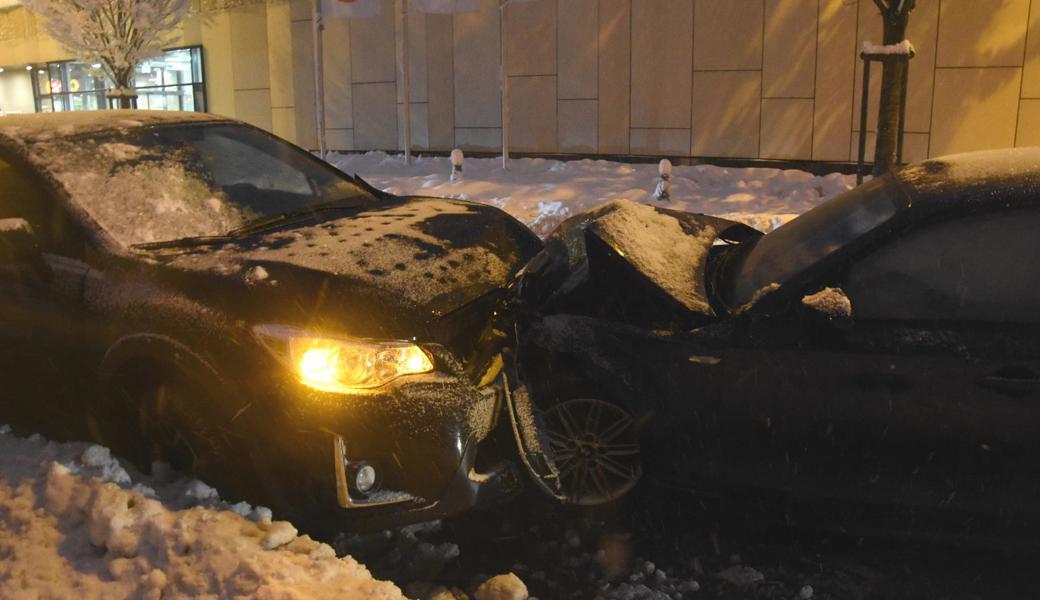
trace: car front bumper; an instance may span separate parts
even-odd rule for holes
[[[399,524],[432,520],[505,499],[518,492],[522,486],[515,463],[506,456],[516,451],[503,431],[504,389],[501,380],[477,390],[467,411],[453,412],[458,419],[439,420],[439,427],[427,427],[421,443],[405,456],[390,452],[391,461],[385,460],[385,451],[359,441],[353,443],[349,434],[331,433],[331,450],[337,501],[341,508],[356,512],[366,521],[377,520]],[[378,488],[363,494],[353,483],[354,466],[380,464],[377,470]],[[420,402],[433,401],[426,395],[432,390],[424,389],[415,400]],[[457,395],[460,390],[449,387],[442,392]]]
[[[254,461],[264,463],[275,497],[268,502],[297,518],[329,524],[341,519],[352,530],[370,530],[433,520],[504,500],[523,489],[522,470],[518,465],[516,444],[512,435],[504,376],[480,387],[463,374],[434,373],[405,377],[376,390],[355,394],[337,394],[317,391],[285,378],[260,384],[277,406],[273,411],[252,410],[241,419],[250,421],[248,439],[263,440]],[[352,483],[353,467],[368,464],[376,470],[376,488],[361,494]]]

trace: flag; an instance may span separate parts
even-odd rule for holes
[[[381,0],[322,0],[322,9],[325,17],[356,18],[372,17],[380,15],[380,10]]]
[[[445,14],[457,14],[469,12],[475,12],[479,10],[479,0],[412,0],[415,10],[426,13]]]

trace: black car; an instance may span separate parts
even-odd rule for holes
[[[220,486],[230,496],[261,502],[305,522],[350,510],[344,525],[361,527],[429,520],[513,493],[519,485],[514,432],[503,417],[512,330],[507,289],[522,266],[543,247],[520,222],[490,206],[453,200],[393,197],[345,175],[306,152],[253,127],[217,116],[137,111],[3,117],[0,128],[0,419],[58,437],[91,439],[108,445],[146,470],[158,458]]]
[[[523,272],[521,294],[528,308],[520,352],[530,397],[543,411],[564,494],[577,503],[621,496],[645,472],[657,482],[719,498],[773,497],[783,506],[810,507],[813,520],[831,514],[844,530],[901,529],[986,537],[1036,523],[1040,508],[1040,149],[1016,149],[961,155],[927,161],[871,181],[804,214],[766,236],[742,224],[619,201],[565,222]]]

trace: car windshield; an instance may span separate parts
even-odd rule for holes
[[[207,124],[140,128],[122,132],[62,138],[36,144],[36,154],[65,186],[73,201],[119,242],[127,246],[186,238],[218,236],[271,217],[331,205],[361,205],[373,201],[371,195],[334,168],[286,142],[253,128],[234,124]]]
[[[743,306],[753,301],[758,291],[783,285],[815,263],[844,247],[857,238],[889,220],[898,210],[896,185],[889,176],[870,181],[811,210],[760,239],[751,249],[739,266],[735,277],[729,302],[730,306]]]

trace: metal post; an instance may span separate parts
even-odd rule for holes
[[[408,12],[408,7],[410,0],[402,0],[402,62],[404,107],[403,111],[405,163],[410,166],[412,154],[411,147],[412,143],[411,120],[411,105],[409,43]]]
[[[896,165],[903,165],[903,156],[905,125],[906,109],[908,93],[908,84],[909,66],[912,55],[899,56],[899,59],[904,63],[902,85],[903,94],[902,92],[899,116]]]
[[[510,0],[500,0],[500,66],[502,113],[502,168],[508,171],[509,151],[509,86],[506,63],[505,18],[505,10]]]
[[[857,174],[857,185],[862,184],[864,176],[864,169],[866,145],[866,133],[868,113],[870,72],[871,64],[871,60],[862,54],[861,56],[864,62],[864,72],[862,90],[859,139],[858,151]]]
[[[314,45],[315,105],[316,115],[315,115],[320,155],[323,160],[327,158],[327,152],[325,132],[324,80],[323,63],[323,45],[322,40],[324,28],[322,18],[322,0],[315,0],[313,25]]]

